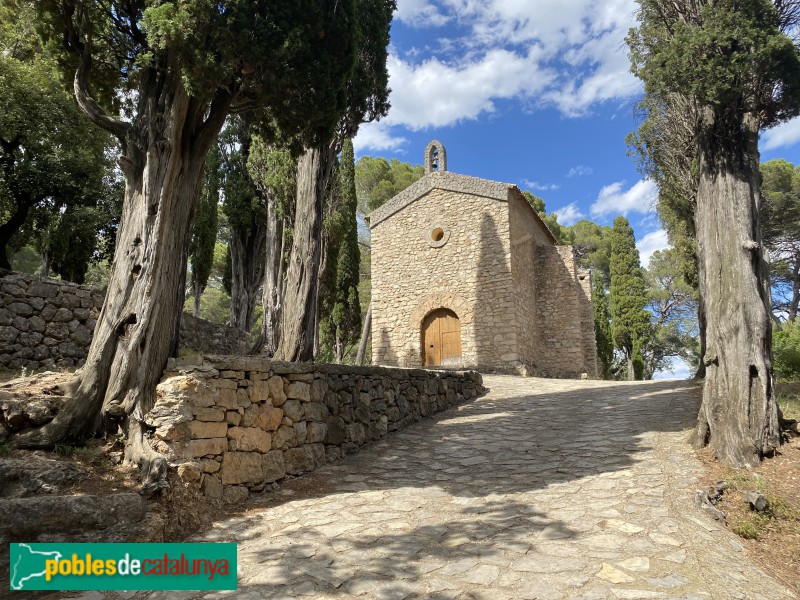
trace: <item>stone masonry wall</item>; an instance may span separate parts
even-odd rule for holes
[[[81,366],[85,360],[98,316],[104,300],[104,292],[68,282],[25,274],[5,272],[0,278],[0,367],[11,369],[32,369]],[[237,329],[213,324],[184,313],[181,324],[181,346],[199,352],[230,353],[243,353],[248,351],[251,344],[250,335]]]
[[[586,297],[578,279],[572,246],[538,246],[536,266],[540,288],[537,297],[537,306],[543,341],[542,349],[535,367],[537,374],[544,376],[578,376],[584,373],[596,376],[595,349],[592,356],[586,356],[587,349],[594,346],[593,329],[590,340],[585,338],[584,316],[586,311],[581,309],[581,301],[586,302]]]
[[[357,451],[366,444],[465,400],[473,399],[484,391],[480,374],[473,372],[435,371],[272,362],[262,357],[198,357],[172,359],[158,388],[156,405],[146,418],[148,425],[154,428],[153,446],[166,455],[183,480],[198,486],[211,503],[236,502],[288,476],[298,475]]]
[[[9,273],[0,278],[0,366],[12,369],[27,368],[31,369],[74,366],[82,363],[85,358],[92,334],[104,297],[101,291],[88,289],[76,284],[18,273]]]
[[[434,189],[389,218],[372,227],[372,288],[373,310],[372,338],[373,360],[376,364],[407,367],[422,367],[421,338],[421,322],[429,311],[443,307],[454,311],[460,320],[463,365],[499,366],[500,357],[516,353],[516,329],[508,316],[513,314],[513,284],[511,277],[508,204],[474,194]],[[444,236],[440,242],[432,240],[432,231],[441,227]]]

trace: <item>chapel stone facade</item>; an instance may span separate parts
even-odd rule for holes
[[[372,251],[372,351],[374,364],[407,367],[465,367],[559,377],[597,376],[597,369],[590,273],[578,268],[572,247],[557,245],[555,238],[516,186],[448,172],[445,148],[436,140],[425,149],[425,176],[369,215]]]

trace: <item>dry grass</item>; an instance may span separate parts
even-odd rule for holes
[[[729,528],[743,539],[743,543],[752,557],[763,569],[779,579],[800,596],[800,492],[800,437],[794,436],[783,446],[777,456],[767,460],[755,469],[733,469],[722,466],[712,460],[708,452],[702,452],[701,456],[707,467],[704,483],[709,486],[719,481],[727,481],[730,486],[716,506],[726,514]],[[800,420],[800,396],[781,396],[779,402],[786,418]],[[768,499],[769,507],[761,514],[751,510],[743,496],[749,491],[758,491]]]

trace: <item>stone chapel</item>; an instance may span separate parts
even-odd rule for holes
[[[558,245],[552,233],[524,197],[517,186],[448,172],[445,147],[435,140],[425,148],[425,175],[368,216],[372,249],[372,352],[375,365],[410,367],[458,367],[556,377],[597,376],[597,366],[590,273],[578,268],[572,246]]]

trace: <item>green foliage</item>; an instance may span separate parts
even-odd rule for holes
[[[12,452],[12,447],[7,444],[3,443],[1,444],[0,445],[0,456],[9,456]]]
[[[221,155],[219,146],[215,143],[207,157],[202,191],[194,226],[189,252],[191,269],[191,285],[194,293],[201,293],[205,289],[213,266],[215,248],[219,222],[218,216],[219,210]]]
[[[800,56],[792,42],[780,29],[791,24],[782,20],[774,4],[768,0],[728,0],[693,2],[683,1],[667,6],[659,0],[640,0],[639,28],[631,31],[628,37],[634,73],[644,81],[647,93],[662,96],[671,92],[694,99],[699,105],[711,108],[717,115],[732,114],[740,111],[760,113],[761,126],[768,126],[796,115],[800,109]]]
[[[113,213],[118,213],[113,180],[109,177],[110,163],[105,153],[108,138],[93,131],[88,121],[56,77],[52,63],[40,56],[24,61],[0,54],[0,223],[0,244],[18,249],[33,240],[41,252],[47,252],[53,257],[53,266],[66,278],[80,282],[87,269],[88,260],[97,253],[97,236],[114,239]],[[6,248],[0,248],[0,263],[6,260]]]
[[[774,374],[780,380],[794,381],[800,379],[800,323],[796,320],[783,323],[780,329],[773,330],[773,343],[772,350]]]
[[[633,231],[626,218],[620,216],[614,219],[610,263],[610,301],[612,320],[612,337],[615,347],[623,352],[629,358],[633,356],[634,346],[637,340],[641,343],[647,338],[650,324],[649,314],[645,309],[647,302],[644,277],[641,268]]]
[[[91,75],[94,93],[109,110],[121,102],[123,112],[134,114],[143,97],[159,93],[155,73],[170,71],[198,103],[224,111],[226,106],[253,112],[288,138],[312,142],[329,139],[345,106],[345,85],[354,68],[359,33],[356,0],[296,0],[276,3],[253,0],[234,0],[222,3],[196,0],[162,2],[115,0],[101,3],[84,0],[68,2],[40,1],[40,30],[53,47],[61,49],[61,64],[70,79],[83,49],[89,50],[93,59]]]
[[[367,214],[381,206],[391,198],[405,189],[424,175],[424,167],[420,165],[412,165],[406,162],[401,162],[396,159],[389,161],[381,157],[362,156],[356,164],[355,171],[356,188],[359,214]]]
[[[613,343],[611,333],[611,318],[608,301],[605,288],[600,277],[593,277],[593,299],[595,334],[598,359],[600,360],[601,376],[605,379],[609,378],[613,362]]]
[[[230,320],[230,309],[231,301],[230,296],[220,289],[209,286],[205,291],[201,297],[200,318],[204,319],[213,323],[221,325],[227,324]],[[194,305],[194,296],[190,295],[186,300],[184,307],[184,311],[192,313]]]
[[[576,257],[582,268],[591,269],[596,279],[600,280],[605,287],[610,286],[610,264],[612,231],[610,227],[599,225],[586,219],[582,219],[569,228],[569,233]]]
[[[361,308],[358,295],[360,254],[358,244],[357,203],[355,180],[355,167],[352,140],[348,139],[344,144],[339,172],[342,199],[341,208],[343,234],[339,248],[336,269],[336,279],[334,291],[335,301],[331,317],[332,324],[335,329],[334,336],[338,347],[353,343],[358,340],[361,327]]]
[[[800,168],[795,168],[793,164],[781,159],[777,159],[760,164],[762,208],[762,231],[764,242],[770,253],[770,269],[773,310],[779,317],[791,320],[796,318],[800,301]]]
[[[670,248],[663,251],[657,251],[651,256],[649,267],[645,272],[649,309],[652,315],[651,330],[647,345],[643,349],[645,360],[645,378],[651,378],[654,372],[672,367],[672,359],[677,358],[681,359],[695,370],[699,365],[699,353],[697,311],[698,307],[698,295],[696,290],[686,282],[680,260],[680,252],[676,249]]]

